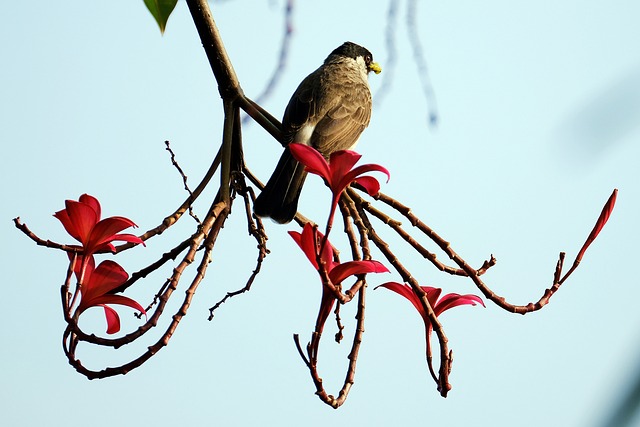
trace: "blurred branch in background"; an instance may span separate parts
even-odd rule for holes
[[[420,38],[416,19],[417,11],[416,0],[407,0],[407,8],[406,23],[409,41],[413,52],[413,59],[415,63],[426,104],[429,125],[433,127],[437,125],[439,116],[435,94],[428,70],[423,47]],[[390,0],[387,10],[385,33],[385,44],[387,52],[387,58],[382,83],[374,97],[374,101],[379,105],[391,89],[397,63],[397,47],[396,32],[398,25],[397,17],[400,0]],[[263,90],[255,99],[255,104],[263,104],[277,87],[286,67],[294,32],[294,0],[284,0],[283,19],[284,24],[282,39],[278,56],[278,62]],[[251,123],[250,116],[243,116],[243,124]]]
[[[418,33],[417,18],[417,0],[408,0],[407,16],[407,29],[409,34],[409,38],[413,51],[413,58],[415,62],[425,98],[427,102],[428,118],[429,125],[433,127],[437,125],[438,119],[437,107],[435,95],[428,70],[423,47]]]
[[[281,43],[280,50],[278,57],[278,62],[273,72],[262,93],[255,98],[256,104],[263,104],[266,99],[270,96],[277,86],[286,66],[289,54],[292,37],[294,29],[293,15],[294,7],[294,0],[285,0],[284,15],[284,31]],[[245,115],[243,119],[243,124],[248,124],[251,120],[251,116]]]
[[[399,0],[390,0],[388,9],[387,10],[387,20],[385,28],[385,42],[387,58],[384,64],[384,72],[382,76],[382,82],[374,96],[373,99],[376,104],[381,104],[384,98],[389,92],[391,88],[394,76],[394,72],[397,64],[397,59],[396,38],[395,34],[397,26],[397,10]]]
[[[406,24],[408,33],[408,37],[413,53],[413,59],[415,63],[427,106],[428,123],[431,128],[435,127],[439,119],[439,116],[435,94],[430,78],[422,44],[419,37],[417,21],[417,4],[416,0],[407,0],[407,7]],[[387,10],[387,21],[385,29],[385,44],[387,52],[387,59],[384,65],[385,70],[381,85],[375,94],[374,101],[380,105],[391,89],[394,77],[394,72],[397,65],[397,46],[396,31],[398,24],[397,18],[400,0],[390,0]]]

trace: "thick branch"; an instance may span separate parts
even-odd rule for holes
[[[199,34],[206,54],[218,85],[219,91],[223,99],[230,100],[236,99],[242,92],[238,79],[227,53],[210,10],[207,0],[187,0],[187,4],[191,13],[194,23]]]

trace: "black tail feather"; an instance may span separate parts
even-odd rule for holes
[[[254,212],[257,216],[264,217],[269,217],[281,224],[289,223],[294,217],[297,211],[298,201],[307,172],[304,170],[304,166],[295,160],[288,149],[285,149],[277,165],[275,170],[262,191],[254,203]]]

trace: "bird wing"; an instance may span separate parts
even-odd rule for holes
[[[332,152],[353,148],[363,130],[369,125],[371,114],[371,96],[368,87],[361,85],[355,85],[348,90],[340,91],[344,96],[335,96],[330,100],[328,109],[316,126],[310,140],[310,144],[326,156]],[[325,95],[332,97],[331,92]]]
[[[316,115],[315,103],[314,101],[318,96],[316,82],[318,78],[319,69],[304,78],[292,96],[285,110],[282,123],[284,132],[285,141],[287,144],[293,141],[298,131],[305,125],[309,124],[310,120]]]

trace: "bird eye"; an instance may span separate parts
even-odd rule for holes
[[[368,54],[366,55],[365,56],[365,61],[366,65],[369,65],[372,61],[372,56]]]

